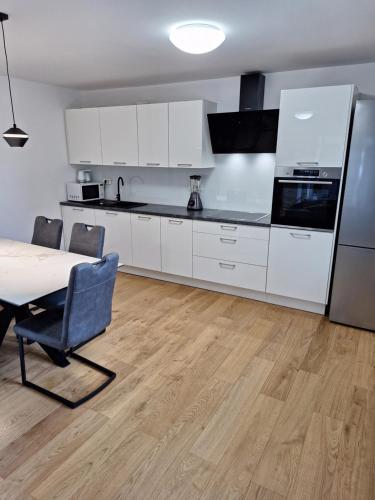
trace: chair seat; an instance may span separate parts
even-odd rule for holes
[[[33,302],[37,307],[44,309],[51,309],[56,308],[60,309],[64,308],[67,290],[67,288],[62,289],[44,296]]]
[[[14,326],[14,330],[17,335],[63,351],[66,347],[66,342],[62,340],[63,316],[63,310],[54,309],[52,310],[44,311],[30,318],[28,318],[18,323]]]

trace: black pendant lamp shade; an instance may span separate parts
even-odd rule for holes
[[[0,18],[2,33],[6,66],[11,107],[12,114],[13,120],[13,126],[4,132],[3,135],[4,140],[12,147],[23,147],[29,138],[28,134],[16,126],[15,119],[13,100],[10,79],[9,73],[8,58],[7,54],[3,21],[6,21],[8,19],[8,15],[0,12]]]

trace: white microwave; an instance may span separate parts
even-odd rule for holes
[[[92,182],[88,183],[67,183],[66,187],[67,191],[67,201],[75,201],[79,202],[96,200],[104,198],[104,184],[96,182]]]

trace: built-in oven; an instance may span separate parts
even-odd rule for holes
[[[333,230],[336,216],[341,174],[341,168],[311,169],[297,169],[290,167],[277,167],[275,173],[272,209],[271,220],[271,225],[326,230]]]

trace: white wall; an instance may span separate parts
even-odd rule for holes
[[[203,178],[203,203],[208,208],[223,208],[235,210],[270,212],[273,181],[274,155],[216,155],[217,167],[213,170],[201,171]],[[240,77],[218,79],[149,86],[87,91],[81,93],[81,106],[104,106],[205,98],[218,103],[218,112],[238,111]],[[127,182],[124,193],[126,199],[158,203],[185,205],[189,194],[188,184],[190,174],[199,172],[189,170],[137,168],[121,167],[97,167],[95,171],[97,178],[110,177],[115,180],[121,174]],[[375,95],[375,63],[346,66],[319,68],[266,74],[264,108],[279,108],[280,93],[281,89],[341,84],[356,84],[360,92],[369,95]],[[107,197],[115,197],[115,182],[107,190]]]
[[[14,79],[12,81],[17,125],[30,134],[29,142],[22,148],[12,148],[0,137],[0,236],[30,242],[35,216],[43,215],[54,218],[60,216],[59,201],[65,198],[65,181],[74,179],[74,171],[68,165],[65,142],[64,119],[64,108],[77,105],[80,92],[42,84]],[[0,132],[6,131],[12,124],[6,77],[0,77]]]

